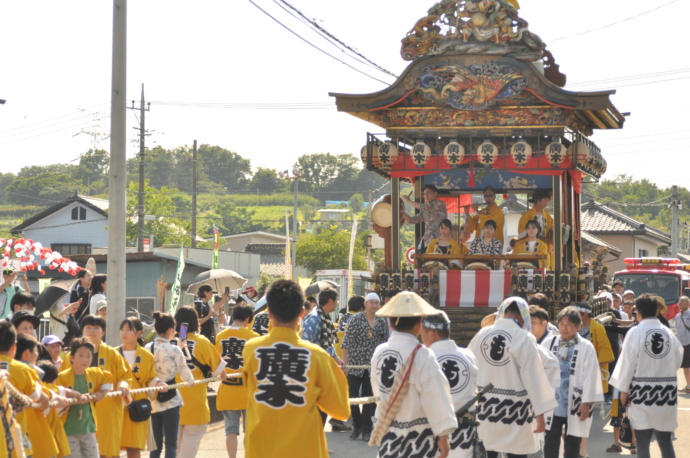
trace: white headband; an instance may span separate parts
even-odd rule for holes
[[[365,301],[374,300],[376,300],[380,302],[380,298],[378,294],[374,292],[369,292],[365,297]]]
[[[585,307],[575,306],[573,307],[580,313],[590,313],[593,311],[590,309]]]
[[[423,327],[434,330],[449,330],[451,325],[450,321],[444,323],[440,323],[434,322],[427,320],[423,320]]]

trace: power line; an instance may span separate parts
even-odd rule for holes
[[[281,26],[304,42],[326,55],[348,67],[357,72],[361,74],[377,81],[383,84],[389,84],[386,82],[381,80],[358,69],[336,57],[315,45],[292,30],[270,14],[262,8],[252,0],[248,0],[249,2],[266,15]]]
[[[277,0],[279,1],[287,6],[298,14],[307,23],[318,30],[323,35],[325,39],[333,44],[337,47],[331,40],[335,40],[336,42],[347,50],[362,58],[373,67],[390,76],[397,78],[398,76],[387,70],[369,59],[333,35],[313,20],[308,18],[299,10],[285,1],[286,0]],[[276,0],[273,1],[277,3]],[[361,62],[358,58],[357,60]]]
[[[616,22],[592,29],[567,36],[560,37],[555,39],[549,40],[547,41],[552,42],[559,41],[564,39],[571,38],[598,31],[612,26],[617,25],[642,16],[653,12],[666,7],[672,4],[677,2],[679,0],[673,0],[666,4],[659,6],[647,11],[638,14]]]
[[[27,137],[8,141],[4,142],[0,142],[0,145],[4,144],[8,144],[32,139],[38,137],[39,137],[66,130],[73,129],[87,125],[91,124],[91,120],[86,122],[83,122],[79,124],[69,126],[64,128],[37,134]]]
[[[33,123],[19,127],[14,128],[3,131],[0,131],[0,135],[1,134],[9,132],[16,130],[22,129],[36,125],[41,124],[66,117],[85,112],[97,107],[110,103],[111,102],[104,102],[85,109],[79,110],[78,112],[74,112],[67,114],[55,117],[56,118],[50,118],[46,120]],[[90,113],[83,116],[88,116],[94,113]]]
[[[594,80],[586,82],[567,84],[567,87],[577,86],[598,85],[596,84],[617,82],[656,77],[660,76],[664,76],[682,73],[690,72],[690,68],[683,69],[679,69],[645,74],[635,75],[598,80]]]
[[[261,103],[257,102],[237,103],[209,102],[186,102],[164,101],[153,101],[152,104],[172,106],[204,108],[233,109],[253,109],[262,110],[266,109],[273,110],[285,109],[294,110],[317,109],[335,109],[335,104],[332,102],[297,102],[275,103]]]

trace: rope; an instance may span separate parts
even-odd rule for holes
[[[18,391],[11,383],[6,382],[9,394],[26,408],[31,408],[42,409],[41,404],[33,401],[27,396]],[[129,395],[131,396],[139,394],[157,392],[166,389],[164,384],[159,386],[149,387],[129,390]],[[362,405],[377,402],[380,398],[377,396],[353,398],[349,400],[350,405]],[[196,380],[190,385],[192,386],[214,382],[221,380],[221,376],[217,376]],[[190,386],[187,382],[167,385],[167,389],[176,389]],[[105,397],[118,397],[124,395],[120,389],[106,393]],[[54,400],[48,402],[48,408],[55,408],[60,407],[59,404],[64,404]],[[79,399],[71,398],[67,400],[68,406],[78,403]],[[238,378],[242,376],[241,372],[233,374],[228,374],[226,378]],[[347,366],[350,368],[368,368],[371,366]],[[97,397],[94,395],[90,395],[90,400],[92,401]]]
[[[376,396],[369,396],[371,397],[350,398],[349,400],[349,404],[352,405],[360,405],[378,402],[380,397]]]
[[[347,365],[346,367],[349,369],[369,369],[372,367],[369,365]]]

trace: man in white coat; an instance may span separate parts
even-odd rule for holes
[[[672,439],[673,432],[677,427],[677,372],[681,364],[683,353],[682,345],[669,329],[657,319],[658,304],[656,299],[648,294],[641,294],[635,302],[637,313],[642,319],[637,326],[631,328],[626,335],[620,359],[609,382],[620,390],[620,403],[628,406],[628,417],[636,437],[639,457],[644,458],[651,456],[649,451],[652,434],[656,434],[657,441],[663,458],[675,458],[675,454]]]
[[[519,458],[538,451],[540,447],[536,434],[545,430],[544,414],[556,407],[557,403],[541,362],[535,337],[530,333],[530,317],[526,301],[519,297],[509,297],[500,305],[496,324],[481,329],[470,342],[469,348],[475,356],[478,366],[478,386],[480,390],[489,383],[493,383],[495,387],[479,400],[477,409],[478,433],[487,450],[489,458],[496,458],[499,452],[507,453],[508,458]]]
[[[432,350],[446,378],[449,382],[454,408],[456,412],[472,399],[476,392],[477,366],[475,357],[469,350],[457,346],[454,341],[450,340],[450,321],[446,313],[442,311],[438,314],[425,317],[422,322],[422,341],[425,346]],[[469,411],[469,416],[462,416],[458,418],[459,427],[450,436],[450,448],[449,457],[456,458],[473,458],[474,445],[476,441],[476,429],[475,410],[473,406]]]
[[[432,351],[419,344],[418,338],[422,328],[422,317],[439,313],[414,292],[401,292],[375,314],[388,318],[392,330],[389,341],[376,347],[371,363],[371,382],[373,394],[380,397],[375,417],[376,422],[368,445],[379,445],[378,456],[388,458],[447,457],[449,452],[449,435],[457,429],[458,424],[454,409],[449,384]]]
[[[578,458],[580,450],[580,444],[583,437],[588,437],[591,426],[592,404],[603,401],[604,399],[598,360],[595,349],[591,343],[577,334],[582,322],[579,310],[575,307],[566,307],[559,313],[557,320],[559,335],[548,338],[544,343],[558,358],[560,366],[560,383],[556,391],[557,408],[546,415],[546,432],[544,451],[545,458],[558,458],[563,429],[565,425],[564,458]]]

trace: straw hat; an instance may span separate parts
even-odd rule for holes
[[[406,291],[397,294],[394,298],[379,310],[375,315],[382,317],[419,317],[438,314],[438,310],[431,305],[414,292]]]

